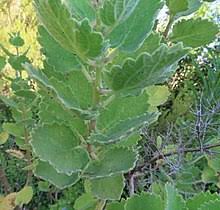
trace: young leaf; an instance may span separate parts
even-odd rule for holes
[[[69,187],[76,183],[79,179],[79,174],[77,173],[73,173],[73,174],[69,176],[65,174],[59,173],[55,170],[56,169],[49,164],[49,163],[41,161],[38,161],[38,163],[35,170],[34,171],[35,176],[47,181],[56,186],[57,188],[62,189]]]
[[[119,147],[115,147],[108,149],[102,154],[100,156],[98,160],[93,160],[89,162],[88,166],[85,170],[84,172],[84,176],[92,178],[99,178],[111,176],[115,174],[118,174],[125,173],[131,170],[135,165],[137,158],[137,154],[131,150],[127,148]]]
[[[214,24],[214,23],[207,20],[197,19],[189,19],[187,20],[183,20],[176,23],[173,27],[172,33],[170,35],[170,40],[175,43],[179,42],[183,42],[184,46],[196,48],[209,43],[214,40],[215,37],[219,30],[218,29],[217,25]]]
[[[94,32],[86,18],[79,22],[73,19],[70,14],[65,5],[59,0],[35,0],[35,5],[38,16],[42,23],[48,31],[57,41],[64,48],[70,52],[77,54],[83,61],[87,61],[87,59],[94,59],[100,55],[102,51],[103,45],[103,38],[100,33]]]
[[[121,174],[118,175],[96,179],[92,179],[90,180],[91,186],[91,191],[93,195],[99,199],[104,200],[119,200],[123,191],[123,189],[125,185],[124,180],[125,182],[123,175]]]
[[[127,201],[125,205],[125,210],[142,210],[146,209],[159,210],[164,210],[163,203],[163,202],[159,196],[150,194],[148,193],[141,193],[141,195],[135,195],[129,199]],[[169,210],[171,210],[170,208]],[[175,210],[177,210],[176,208]]]
[[[200,209],[201,206],[206,203],[210,201],[213,201],[218,199],[219,201],[219,195],[215,194],[211,194],[210,192],[203,192],[199,193],[192,198],[187,200],[186,202],[186,206],[188,209],[189,210],[196,210]]]
[[[166,197],[165,210],[169,210],[173,209],[178,210],[185,210],[185,203],[183,199],[178,193],[176,189],[170,184],[166,184],[165,188],[166,192]]]
[[[156,50],[152,55],[143,53],[136,60],[127,58],[122,65],[123,66],[116,65],[112,67],[109,73],[107,73],[109,84],[113,90],[117,92],[119,91],[125,94],[128,92],[134,91],[138,92],[147,86],[148,86],[165,82],[173,73],[176,68],[178,61],[186,54],[188,50],[184,49],[180,43],[170,48],[165,45],[161,45],[161,47]]]
[[[31,200],[33,196],[33,191],[32,187],[28,186],[25,187],[20,191],[16,194],[16,199],[15,201],[16,205],[21,206],[25,204],[28,204]]]
[[[162,4],[160,0],[135,0],[127,1],[115,0],[113,6],[109,3],[104,4],[104,12],[102,12],[102,18],[106,24],[106,20],[111,20],[111,26],[108,30],[110,31],[109,36],[111,47],[114,48],[119,46],[121,50],[126,51],[132,51],[136,50],[150,33],[154,25],[155,20],[160,8],[161,8]]]
[[[87,153],[83,148],[79,147],[80,141],[79,137],[68,127],[63,125],[55,124],[45,124],[40,126],[35,129],[31,136],[32,136],[31,144],[35,153],[40,159],[44,161],[48,161],[58,172],[63,173],[70,175],[73,173],[81,171],[84,168],[88,161],[88,157]]]

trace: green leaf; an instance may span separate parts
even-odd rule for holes
[[[146,209],[153,210],[164,210],[163,203],[163,202],[159,196],[150,194],[148,193],[142,193],[139,195],[135,195],[128,199],[125,205],[125,210],[142,210]],[[177,210],[176,208],[175,210]]]
[[[1,56],[0,57],[0,70],[1,72],[4,68],[6,64],[6,60],[5,57]]]
[[[38,40],[42,47],[42,51],[46,58],[48,63],[49,64],[53,66],[55,71],[57,71],[61,73],[67,73],[72,71],[81,69],[81,66],[78,61],[76,56],[72,53],[66,50],[62,47],[60,45],[46,30],[43,26],[39,26],[38,30],[39,36]]]
[[[16,137],[23,137],[24,135],[24,125],[21,123],[4,123],[3,126],[3,130],[12,135]]]
[[[206,183],[211,183],[209,182],[213,183],[214,181],[214,183],[218,182],[217,174],[215,170],[212,168],[208,166],[205,166],[202,172],[202,173],[201,177],[203,182]]]
[[[102,13],[102,20],[109,25],[105,20],[110,20],[111,27],[107,30],[110,31],[109,36],[111,47],[115,48],[119,46],[121,50],[126,51],[133,51],[140,47],[141,44],[145,39],[151,32],[154,25],[155,20],[158,13],[161,8],[162,4],[160,0],[135,0],[127,1],[115,0],[113,5],[108,4],[110,3],[105,4],[106,8],[105,7]]]
[[[27,63],[31,62],[30,61],[26,56],[27,55],[18,55],[20,56],[15,55],[11,55],[8,60],[8,62],[12,67],[13,68],[16,70],[20,71],[24,69],[22,65],[22,64]]]
[[[57,188],[62,189],[69,187],[75,184],[79,179],[79,174],[77,173],[73,173],[73,174],[69,176],[65,174],[59,173],[55,170],[56,169],[49,164],[49,163],[41,161],[38,161],[38,163],[35,170],[34,171],[35,176],[36,176],[44,180],[49,182],[57,187]]]
[[[77,71],[72,74],[68,75],[65,77],[62,76],[63,80],[59,80],[52,76],[50,80],[43,72],[36,69],[31,65],[29,64],[25,64],[24,66],[30,77],[34,78],[36,80],[42,85],[52,91],[53,95],[65,108],[70,109],[74,111],[78,114],[89,115],[89,113],[87,110],[83,110],[83,108],[87,109],[91,106],[92,102],[92,86],[91,84],[83,74],[81,71]]]
[[[188,47],[192,47],[194,48],[199,47],[203,45],[209,44],[210,42],[214,41],[215,37],[219,30],[218,29],[217,25],[214,24],[214,23],[207,20],[197,19],[189,19],[187,20],[182,20],[176,23],[173,27],[172,33],[170,35],[170,40],[175,43],[178,42],[183,42],[184,46]]]
[[[166,199],[165,210],[169,210],[173,209],[178,210],[185,210],[185,203],[183,199],[178,193],[174,186],[173,186],[170,184],[166,184],[165,187],[166,195]]]
[[[119,202],[113,202],[109,204],[107,204],[107,209],[105,210],[125,210],[124,207],[125,201],[123,200]]]
[[[9,137],[9,134],[7,132],[3,131],[4,132],[0,132],[0,145],[2,145],[6,143]]]
[[[16,47],[22,47],[24,44],[24,40],[21,38],[20,33],[20,32],[16,33],[11,33],[9,34],[10,38],[9,39],[10,44]]]
[[[216,201],[212,201],[208,202],[202,206],[200,206],[202,207],[197,210],[219,210],[220,202],[220,200],[214,200]]]
[[[116,65],[112,67],[109,73],[107,73],[108,81],[113,90],[117,92],[121,92],[125,94],[132,91],[134,92],[138,92],[147,86],[158,84],[165,82],[173,73],[176,69],[179,60],[186,54],[188,50],[184,49],[180,43],[170,48],[165,45],[163,45],[155,51],[152,55],[144,53],[139,56],[136,60],[128,58],[123,62],[122,66]]]
[[[93,195],[99,199],[104,200],[119,200],[122,194],[124,186],[125,186],[124,179],[123,175],[122,174],[118,175],[96,179],[92,179],[90,180],[91,186],[91,191]]]
[[[44,161],[48,161],[58,172],[63,173],[70,175],[73,173],[81,171],[84,168],[88,161],[88,157],[87,153],[84,149],[80,147],[80,140],[78,136],[68,127],[63,125],[55,124],[45,124],[40,126],[35,129],[31,136],[32,137],[31,144],[33,148],[34,152],[40,159]]]
[[[69,10],[72,15],[77,19],[79,20],[84,18],[88,18],[90,21],[94,20],[96,16],[95,11],[91,4],[91,1],[89,0],[79,0],[81,1],[75,0],[65,0],[63,1],[66,6]]]
[[[77,54],[84,62],[88,59],[93,59],[97,57],[102,53],[103,43],[103,38],[101,34],[93,31],[88,21],[88,19],[84,19],[80,22],[79,22],[72,18],[68,10],[64,4],[59,0],[35,0],[35,5],[38,16],[42,23],[48,31],[61,46],[68,51]]]
[[[33,196],[33,191],[32,187],[28,186],[25,186],[23,189],[16,194],[16,199],[15,201],[16,205],[21,206],[25,204],[28,204],[31,200]]]
[[[129,52],[117,51],[117,53],[112,62],[111,61],[111,65],[112,63],[116,65],[121,65],[125,59],[129,57],[130,58],[136,59],[141,53],[147,53],[151,54],[157,49],[160,47],[161,37],[158,33],[155,33],[153,32],[146,38],[141,46],[134,52]]]
[[[131,135],[135,133],[145,124],[150,124],[156,121],[159,114],[158,112],[152,113],[148,113],[149,104],[148,103],[148,96],[145,91],[144,93],[138,96],[121,97],[117,97],[105,107],[101,110],[99,115],[97,118],[97,127],[95,132],[91,136],[89,140],[92,142],[105,143],[110,143],[118,141]]]
[[[166,4],[168,7],[171,14],[170,15],[174,17],[174,15],[175,17],[177,13],[185,11],[188,9],[188,0],[180,0],[182,1],[174,0],[166,0]]]
[[[86,193],[82,195],[76,200],[76,201],[74,205],[74,208],[77,210],[92,210],[96,209],[96,208],[98,201],[93,197],[91,193]]]
[[[187,200],[186,205],[186,206],[188,209],[189,210],[197,210],[204,204],[210,201],[213,201],[219,199],[219,195],[215,194],[211,194],[210,192],[202,192],[200,193],[199,193],[192,198]]]
[[[134,168],[137,158],[137,154],[131,150],[127,148],[119,147],[115,147],[108,149],[98,157],[98,160],[93,160],[89,162],[88,166],[85,170],[84,172],[84,176],[92,178],[99,178],[111,176],[115,174],[119,174],[128,172],[129,171],[133,168]]]

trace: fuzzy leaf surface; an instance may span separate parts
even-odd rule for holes
[[[105,0],[103,10],[101,10],[101,16],[104,23],[109,26],[108,31],[110,31],[108,38],[110,39],[110,43],[112,48],[119,46],[121,50],[126,51],[132,51],[136,50],[150,33],[152,29],[157,15],[160,8],[161,8],[162,4],[160,0],[133,0],[129,1],[123,0],[115,0],[113,1]]]
[[[212,194],[209,192],[202,192],[189,199],[188,199],[186,203],[186,208],[187,206],[188,210],[198,210],[201,206],[207,202],[216,200],[218,199],[219,201],[219,196],[216,194]]]
[[[79,174],[77,173],[73,173],[73,174],[69,176],[65,174],[59,173],[55,170],[55,168],[48,163],[47,162],[39,161],[34,172],[35,176],[36,176],[44,180],[49,182],[57,187],[57,188],[62,189],[69,187],[74,184],[79,180]]]
[[[106,200],[119,200],[123,191],[124,185],[125,187],[124,178],[122,174],[118,175],[96,179],[92,179],[90,180],[91,186],[91,191],[93,195],[99,199]]]
[[[113,90],[117,92],[121,92],[125,94],[130,91],[138,92],[142,89],[148,86],[165,82],[173,73],[176,68],[178,62],[187,52],[187,50],[183,48],[181,44],[178,44],[170,48],[165,45],[163,45],[159,48],[152,54],[148,54],[144,53],[139,56],[136,60],[130,58],[126,59],[122,65],[116,65],[112,67],[110,71],[107,75],[109,82],[109,84]]]
[[[178,210],[185,210],[185,203],[183,199],[174,187],[170,184],[166,184],[165,189],[166,193],[166,197],[165,210],[169,210],[173,209]]]
[[[163,202],[159,196],[146,193],[142,193],[141,195],[135,195],[129,199],[127,201],[125,205],[125,210],[141,210],[145,209],[160,210],[164,210],[163,203]]]
[[[131,170],[135,165],[137,158],[137,154],[131,150],[127,148],[119,147],[114,147],[109,149],[108,149],[104,152],[98,157],[98,160],[93,160],[89,162],[88,166],[85,170],[84,172],[84,176],[92,178],[98,178],[112,176],[110,175],[125,173]]]
[[[147,113],[149,107],[148,100],[148,96],[146,92],[145,92],[139,96],[117,97],[102,110],[101,109],[100,114],[97,119],[97,130],[91,135],[90,140],[91,142],[108,143],[115,142],[127,137],[131,135],[141,128],[145,124],[150,124],[154,122],[157,118],[159,114],[157,112],[153,113]]]
[[[45,124],[36,128],[32,134],[31,144],[35,153],[41,160],[49,162],[58,172],[63,173],[70,175],[73,173],[81,171],[85,166],[89,160],[87,153],[83,148],[79,147],[80,141],[79,137],[68,127],[63,125],[55,124]]]
[[[101,34],[93,31],[87,19],[84,19],[80,22],[72,18],[71,15],[65,5],[61,0],[35,0],[35,7],[39,18],[42,23],[48,31],[57,41],[64,48],[70,52],[77,54],[81,59],[85,61],[88,59],[93,59],[97,57],[101,54],[103,45],[103,39]]]
[[[186,20],[183,20],[176,23],[173,27],[173,28],[172,32],[170,36],[170,40],[175,43],[179,42],[183,42],[184,46],[196,48],[206,44],[208,44],[212,41],[213,41],[216,35],[219,31],[217,25],[214,24],[214,23],[207,20],[197,19],[190,19]]]

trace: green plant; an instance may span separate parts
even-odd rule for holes
[[[157,16],[163,5],[162,1],[158,0],[108,1],[93,1],[93,5],[89,0],[80,1],[58,0],[35,0],[35,7],[39,18],[42,24],[38,29],[39,39],[45,59],[43,68],[38,70],[28,63],[18,66],[26,69],[30,77],[37,82],[36,91],[31,91],[29,86],[25,86],[28,90],[15,91],[23,101],[19,101],[23,108],[14,107],[20,114],[31,110],[32,105],[38,107],[39,121],[33,121],[30,114],[24,119],[18,115],[18,123],[11,125],[5,124],[4,129],[10,133],[22,138],[31,149],[27,148],[27,154],[32,154],[33,159],[29,157],[29,171],[33,170],[36,176],[48,181],[61,189],[72,186],[81,179],[85,182],[85,192],[75,203],[75,209],[100,210],[104,208],[108,200],[120,200],[125,184],[125,174],[129,174],[135,167],[138,159],[139,130],[145,125],[149,125],[155,122],[160,114],[157,107],[165,102],[169,96],[168,88],[164,84],[175,71],[179,60],[185,56],[192,49],[210,43],[218,32],[217,26],[210,21],[199,19],[185,19],[175,22],[179,17],[191,14],[198,7],[185,0],[183,5],[177,5],[176,1],[166,1],[170,11],[170,20],[164,33],[160,34],[156,32]],[[14,133],[21,123],[27,133]],[[5,97],[4,102],[13,106]],[[11,55],[2,47],[10,59]],[[135,193],[130,188],[130,194]],[[24,63],[23,59],[19,64]]]

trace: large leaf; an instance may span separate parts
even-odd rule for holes
[[[103,109],[101,110],[99,115],[97,119],[97,127],[95,132],[91,134],[90,141],[93,142],[106,143],[110,143],[118,141],[131,135],[141,128],[145,124],[150,124],[156,121],[159,114],[158,112],[152,113],[148,113],[149,104],[148,103],[148,96],[146,92],[138,96],[121,97],[117,97]]]
[[[73,173],[73,174],[69,176],[65,174],[59,173],[52,167],[49,163],[41,161],[38,161],[38,163],[34,172],[35,176],[36,176],[51,183],[60,189],[65,189],[63,188],[69,187],[74,184],[79,180],[79,174],[77,173]]]
[[[207,20],[197,19],[190,19],[186,20],[183,20],[176,23],[173,28],[172,32],[170,36],[170,40],[175,43],[179,42],[183,42],[184,46],[196,48],[209,43],[213,41],[215,37],[219,30],[218,29],[217,25],[214,24],[214,23]]]
[[[123,91],[125,95],[128,91],[139,91],[147,86],[148,86],[165,82],[173,73],[176,69],[177,64],[180,59],[187,53],[187,50],[183,48],[181,44],[178,44],[170,48],[165,45],[163,45],[155,51],[152,55],[144,53],[139,56],[136,60],[128,58],[123,62],[122,66],[118,65],[113,66],[107,76],[109,80],[109,84],[114,91]]]
[[[54,70],[60,72],[65,73],[70,72],[74,70],[78,70],[81,68],[79,63],[75,55],[72,53],[66,50],[62,47],[60,45],[46,30],[43,26],[40,26],[38,29],[39,36],[38,40],[42,47],[42,51],[46,58],[48,63],[49,64],[55,67]]]
[[[125,201],[122,201],[118,202],[114,202],[107,204],[107,209],[105,210],[124,210],[124,207]]]
[[[95,179],[91,179],[90,181],[91,187],[91,191],[94,196],[100,199],[105,200],[119,200],[122,194],[124,186],[125,186],[124,179],[123,175],[121,174],[118,175]]]
[[[106,0],[104,3],[104,7],[101,11],[101,16],[104,23],[109,26],[107,30],[109,34],[108,38],[110,39],[111,47],[116,47],[120,46],[120,49],[127,51],[133,51],[137,49],[144,40],[150,33],[154,25],[155,20],[159,10],[161,8],[162,4],[160,0],[133,0],[129,1],[123,0],[116,0],[112,1]]]
[[[42,23],[48,31],[57,41],[64,48],[70,52],[77,54],[81,59],[85,61],[89,58],[89,59],[93,59],[97,57],[101,54],[103,46],[103,38],[101,34],[93,31],[87,19],[85,19],[80,22],[73,19],[70,14],[65,5],[59,0],[35,0],[35,5],[37,12],[38,16]]]
[[[125,173],[131,170],[135,165],[137,158],[137,154],[131,150],[127,148],[119,147],[115,147],[108,149],[98,157],[98,160],[91,160],[84,172],[84,176],[92,178],[98,178],[112,176],[110,175]]]
[[[84,149],[79,146],[80,142],[78,135],[73,132],[69,127],[63,125],[55,124],[45,124],[40,126],[35,129],[31,136],[32,136],[31,144],[33,148],[34,152],[40,159],[44,161],[48,161],[53,167],[57,169],[58,172],[63,173],[70,175],[73,173],[81,171],[84,168],[88,161],[88,157],[87,153]]]
[[[183,199],[178,193],[174,186],[170,184],[166,184],[165,188],[166,192],[166,199],[165,210],[169,210],[173,209],[178,210],[185,210],[185,203]]]
[[[163,202],[159,196],[146,193],[142,193],[141,195],[135,195],[129,199],[127,201],[125,205],[125,210],[142,210],[146,209],[153,210],[164,210],[163,203]],[[170,208],[169,210],[171,210]],[[177,210],[176,208],[175,210]]]
[[[211,194],[210,192],[202,192],[196,195],[192,198],[188,200],[187,199],[186,206],[188,209],[189,210],[198,210],[201,206],[207,202],[219,199],[219,195],[215,194]]]

